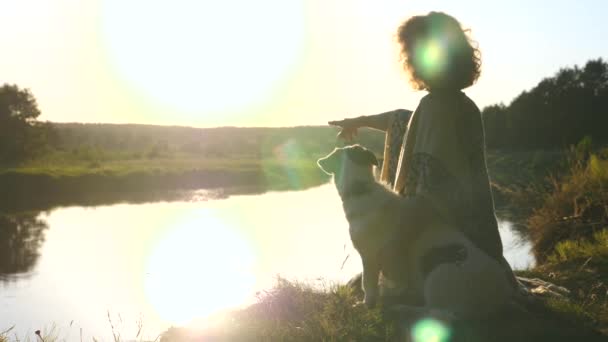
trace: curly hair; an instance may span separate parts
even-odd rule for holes
[[[481,61],[480,52],[475,43],[469,36],[469,30],[463,30],[459,22],[453,17],[441,12],[431,12],[427,15],[411,17],[400,26],[397,33],[397,37],[401,47],[401,61],[410,78],[410,82],[415,89],[420,90],[445,89],[464,89],[474,84],[480,75],[481,69]]]

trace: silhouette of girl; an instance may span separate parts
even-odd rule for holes
[[[338,136],[349,141],[355,136],[359,127],[375,128],[386,132],[383,167],[380,176],[381,180],[393,186],[395,191],[409,198],[423,197],[431,203],[435,212],[447,222],[451,222],[475,244],[502,265],[514,287],[517,283],[510,267],[503,255],[503,248],[498,228],[486,165],[484,134],[480,111],[473,101],[461,91],[474,84],[480,75],[480,53],[456,19],[444,13],[432,12],[427,15],[411,17],[398,28],[398,40],[401,46],[402,63],[409,75],[411,84],[415,89],[427,91],[414,112],[400,109],[375,115],[328,122],[342,128]]]

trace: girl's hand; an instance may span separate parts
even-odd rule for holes
[[[358,132],[357,130],[360,126],[357,119],[351,118],[335,121],[329,121],[327,124],[340,127],[341,131],[337,135],[337,137],[346,141],[351,141],[357,136]]]

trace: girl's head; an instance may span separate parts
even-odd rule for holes
[[[480,52],[473,44],[467,33],[456,19],[444,13],[438,12],[431,12],[427,15],[421,16],[415,16],[405,21],[398,29],[398,40],[401,46],[401,53],[402,61],[406,70],[409,74],[411,83],[416,90],[435,90],[439,89],[460,90],[470,86],[479,78],[481,65]]]

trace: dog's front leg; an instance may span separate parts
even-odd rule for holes
[[[365,258],[363,261],[363,277],[362,282],[364,294],[364,302],[367,306],[371,308],[375,306],[379,292],[378,287],[379,276],[380,268],[376,260],[369,258]]]

